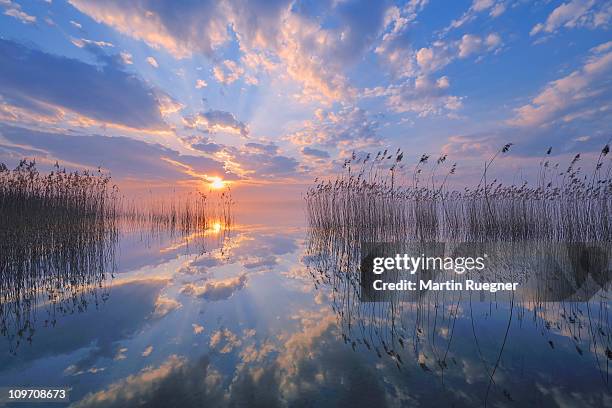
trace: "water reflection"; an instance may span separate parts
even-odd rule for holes
[[[36,218],[24,218],[18,223],[6,223],[7,217],[3,217],[0,233],[0,327],[2,335],[8,340],[10,353],[17,354],[22,341],[33,342],[36,330],[42,327],[55,327],[62,316],[85,312],[90,307],[97,309],[109,300],[112,291],[119,287],[112,282],[125,271],[150,267],[167,262],[181,253],[206,253],[212,249],[220,248],[231,233],[231,218],[228,212],[223,219],[202,218],[192,225],[163,224],[164,228],[155,220],[118,216],[90,216],[73,219],[49,215],[43,220]],[[160,310],[169,307],[162,304]]]
[[[569,405],[604,406],[608,395],[606,346],[609,323],[606,301],[596,298],[587,303],[489,302],[438,294],[416,302],[359,303],[359,276],[355,274],[356,255],[348,262],[350,242],[290,224],[276,225],[242,224],[238,213],[229,233],[212,228],[199,236],[160,233],[152,235],[136,228],[119,231],[114,250],[115,276],[105,282],[109,298],[101,307],[63,316],[53,328],[38,327],[33,343],[21,346],[16,355],[5,353],[0,361],[0,384],[62,385],[71,387],[72,406],[85,407],[170,406],[400,406],[427,405],[481,406],[486,398],[490,405]],[[301,221],[302,208],[296,208],[294,218]]]
[[[450,398],[445,402],[459,405],[512,403],[518,401],[534,403],[523,395],[518,396],[510,384],[522,383],[531,376],[546,376],[557,381],[562,377],[569,382],[563,391],[580,391],[575,373],[563,368],[553,372],[551,366],[530,362],[534,353],[555,353],[555,366],[574,364],[576,360],[589,361],[594,370],[588,388],[599,405],[609,394],[609,362],[612,358],[610,335],[609,296],[609,270],[612,253],[609,243],[574,244],[540,241],[518,243],[436,244],[410,241],[409,235],[388,233],[382,239],[392,242],[383,248],[372,243],[380,239],[380,231],[355,231],[350,228],[326,228],[319,222],[308,232],[308,244],[304,261],[316,286],[329,292],[331,306],[344,343],[356,352],[371,353],[382,361],[386,360],[402,372],[418,368],[423,376],[436,376],[442,384],[472,386],[474,400]],[[412,276],[413,280],[423,279],[464,281],[468,279],[497,282],[519,282],[523,288],[516,292],[481,293],[466,291],[424,291],[375,294],[367,291],[375,275],[360,272],[371,259],[366,255],[366,264],[361,262],[361,250],[376,256],[392,256],[396,253],[458,255],[490,254],[486,271],[461,275],[427,271]],[[411,279],[410,274],[386,271],[385,281],[396,282],[400,279]]]

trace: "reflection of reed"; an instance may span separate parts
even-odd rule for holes
[[[117,191],[109,186],[109,178],[100,173],[68,173],[57,166],[50,174],[45,176],[38,173],[33,163],[22,162],[13,172],[0,165],[0,303],[1,332],[9,339],[12,351],[16,350],[23,337],[31,342],[35,329],[35,316],[33,312],[40,301],[46,305],[47,315],[45,324],[55,325],[57,313],[63,314],[84,310],[90,302],[97,303],[106,298],[106,292],[102,290],[107,271],[113,271],[114,245],[117,239],[115,197]]]
[[[89,305],[106,301],[109,295],[107,282],[115,270],[115,251],[122,233],[139,229],[145,238],[164,234],[190,241],[209,235],[222,236],[229,230],[232,221],[231,210],[232,201],[228,190],[212,198],[199,195],[197,200],[181,200],[169,207],[161,205],[136,206],[119,199],[117,187],[110,185],[110,178],[100,172],[67,172],[56,165],[52,172],[46,175],[40,174],[33,162],[22,161],[14,171],[0,163],[0,331],[9,341],[11,351],[15,352],[24,338],[31,343],[36,327],[36,309],[42,306],[46,312],[44,325],[55,325],[58,316],[86,310]]]
[[[386,302],[360,302],[360,250],[363,243],[383,242],[400,245],[411,242],[529,242],[533,251],[548,247],[550,243],[610,241],[610,207],[612,196],[612,183],[607,174],[601,178],[603,158],[609,152],[605,146],[592,177],[582,178],[576,166],[578,155],[560,178],[547,172],[548,164],[543,168],[538,187],[504,186],[495,182],[487,184],[486,173],[477,188],[457,192],[445,190],[446,177],[440,185],[426,186],[419,187],[419,176],[428,157],[423,155],[413,173],[411,183],[398,170],[404,154],[389,155],[385,152],[371,160],[369,155],[360,159],[355,156],[345,162],[346,172],[332,180],[320,182],[309,190],[306,199],[309,226],[308,267],[316,283],[331,288],[331,302],[345,341],[355,350],[362,347],[393,360],[400,369],[411,353],[423,371],[439,373],[443,377],[445,371],[457,362],[450,357],[457,320],[461,317],[470,320],[475,347],[492,387],[513,320],[530,321],[551,338],[549,345],[554,348],[552,333],[561,334],[573,340],[577,354],[590,352],[594,355],[606,384],[608,380],[608,360],[612,359],[607,278],[595,274],[591,277],[601,289],[587,302],[563,301],[549,302],[539,287],[519,298],[511,294],[501,303],[494,297],[483,303],[468,293],[441,291],[403,301],[400,297],[391,296]],[[506,316],[507,324],[499,335],[498,353],[491,354],[478,334],[487,324],[487,318]],[[571,282],[585,281],[571,264]],[[431,173],[447,158],[443,156]],[[505,153],[510,146],[504,146],[499,153]],[[449,175],[456,171],[452,165]],[[462,350],[453,350],[456,356]]]

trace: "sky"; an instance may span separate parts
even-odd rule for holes
[[[103,167],[125,188],[204,185],[220,177],[239,190],[266,197],[296,194],[315,177],[332,174],[351,154],[402,148],[408,167],[416,164],[423,153],[458,163],[457,178],[474,176],[485,160],[506,143],[514,143],[511,157],[497,167],[512,175],[533,172],[548,146],[553,146],[552,158],[561,162],[579,152],[588,157],[597,154],[610,137],[612,82],[612,1],[514,1],[492,0],[458,1],[272,1],[69,0],[26,1],[0,0],[0,161],[14,166],[21,158],[35,158],[41,167],[57,162],[71,168]]]

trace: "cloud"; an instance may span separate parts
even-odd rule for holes
[[[12,105],[29,108],[36,104],[49,106],[64,110],[69,110],[85,117],[105,123],[116,124],[141,129],[167,129],[161,113],[162,95],[143,82],[140,78],[123,70],[123,66],[115,62],[114,58],[101,53],[97,47],[83,43],[103,61],[101,66],[91,65],[77,60],[45,53],[8,40],[0,39],[0,52],[3,56],[3,62],[0,66],[0,95]]]
[[[7,0],[1,0],[0,5],[5,8],[4,14],[11,17],[15,18],[19,20],[25,24],[32,24],[36,22],[36,17],[28,14],[21,10],[21,6],[17,3],[13,1]]]
[[[484,38],[471,34],[465,34],[462,38],[459,44],[459,58],[465,58],[482,50],[483,48],[489,51],[496,50],[502,43],[501,37],[496,33],[490,33]]]
[[[369,146],[378,145],[381,140],[377,133],[380,124],[375,120],[368,116],[366,111],[358,107],[344,107],[336,112],[331,110],[327,111],[321,109],[316,111],[314,119],[305,121],[299,130],[289,134],[286,138],[293,143],[299,146],[307,146],[318,145],[343,149],[356,148],[363,146]]]
[[[605,43],[593,49],[583,66],[566,76],[548,83],[540,93],[533,98],[531,102],[515,109],[515,116],[508,120],[508,124],[516,126],[538,126],[550,124],[565,117],[571,120],[575,113],[582,111],[586,108],[594,106],[602,106],[601,101],[610,98],[610,85],[599,80],[608,75],[612,67],[612,52],[610,43]],[[602,113],[606,113],[605,109]]]
[[[213,50],[229,39],[227,31],[227,22],[223,4],[212,0],[202,2],[177,4],[172,2],[141,0],[132,1],[128,4],[120,0],[70,0],[72,5],[98,22],[112,27],[122,33],[143,41],[154,48],[163,48],[178,58],[190,57],[194,51],[210,55]]]
[[[420,76],[413,80],[409,79],[398,85],[391,85],[385,89],[381,87],[372,89],[366,89],[363,97],[386,97],[388,106],[394,111],[399,113],[410,112],[416,113],[420,117],[443,114],[451,114],[462,107],[462,98],[448,93],[450,85],[450,81],[448,77],[444,76],[434,80],[426,76]]]
[[[262,63],[255,66],[267,71],[282,67],[284,75],[302,85],[301,93],[296,96],[301,100],[315,100],[327,102],[349,98],[353,91],[348,85],[343,72],[350,63],[359,60],[360,54],[370,46],[377,37],[384,20],[385,2],[338,2],[333,5],[334,24],[324,25],[320,17],[308,14],[306,8],[294,6],[290,0],[246,2],[241,0],[194,2],[180,2],[145,0],[137,0],[127,5],[119,0],[71,0],[74,6],[97,21],[108,25],[125,34],[144,41],[154,48],[163,48],[179,59],[196,53],[213,56],[221,46],[236,38],[244,61]],[[254,76],[240,74],[244,68],[226,61],[215,67],[213,72],[219,83],[230,84],[242,76],[246,83],[257,83]],[[269,63],[272,59],[283,64]]]
[[[197,79],[196,81],[195,88],[197,89],[201,89],[207,87],[207,85],[208,85],[206,81],[202,79]]]
[[[236,118],[232,113],[218,110],[210,110],[206,112],[200,112],[192,116],[185,117],[183,121],[186,127],[199,130],[208,133],[212,133],[223,132],[227,133],[238,134],[244,137],[248,137],[249,131],[248,126],[244,123],[236,119]]]
[[[196,323],[192,324],[193,332],[196,335],[200,334],[204,331],[204,327],[202,325],[194,324]]]
[[[88,45],[92,46],[90,45],[96,46],[101,48],[106,47],[114,47],[114,44],[104,41],[98,41],[90,40],[82,38],[83,39],[72,39],[71,42],[76,46],[80,48],[84,48]]]
[[[307,156],[311,156],[317,158],[328,158],[330,157],[328,152],[326,151],[320,150],[306,146],[302,148],[302,154],[306,155]]]
[[[194,173],[203,175],[210,174],[222,174],[226,180],[236,176],[226,172],[223,163],[209,158],[181,155],[175,151],[156,144],[152,144],[125,137],[112,137],[96,135],[81,136],[56,133],[35,131],[23,128],[0,125],[0,134],[4,139],[12,144],[22,146],[27,152],[17,150],[13,147],[7,146],[2,147],[5,151],[10,153],[15,160],[23,158],[23,153],[27,153],[27,157],[35,157],[44,158],[51,162],[57,160],[64,163],[76,163],[93,168],[100,166],[111,171],[113,177],[145,179],[152,180],[169,181],[193,178]],[[5,144],[0,138],[0,147]]]
[[[150,56],[146,58],[146,60],[152,67],[157,68],[159,67],[157,60],[153,57]]]
[[[454,20],[442,31],[445,34],[454,29],[459,28],[475,19],[479,13],[490,10],[489,15],[494,18],[502,14],[505,10],[505,5],[501,2],[497,2],[494,0],[474,0],[468,10],[462,14],[460,18]]]
[[[482,45],[482,39],[478,36],[469,34],[465,34],[462,38],[459,47],[459,57],[464,58],[474,53],[479,50]]]
[[[224,153],[235,167],[229,166],[236,172],[246,177],[251,177],[268,180],[276,178],[299,176],[299,162],[293,158],[281,154],[278,146],[274,144],[248,143],[243,146],[237,148],[228,146],[224,147]]]
[[[237,291],[245,287],[247,280],[246,274],[242,274],[242,275],[230,278],[219,280],[213,280],[205,282],[201,287],[190,283],[185,285],[181,289],[181,293],[191,296],[199,297],[207,300],[214,301],[225,300],[229,298]]]
[[[429,48],[424,47],[418,50],[415,55],[417,64],[423,74],[430,74],[441,69],[447,65],[452,61],[453,57],[452,51],[448,45],[441,41],[437,41]]]
[[[124,64],[129,65],[133,64],[132,56],[133,55],[127,52],[120,52],[120,56]]]
[[[530,32],[531,37],[541,33],[553,33],[562,28],[574,28],[585,27],[593,29],[596,28],[608,28],[612,15],[612,2],[608,1],[597,2],[594,0],[572,0],[557,7],[551,12],[544,23],[539,23],[534,26]]]
[[[218,65],[213,68],[213,75],[216,80],[220,83],[226,85],[230,84],[236,81],[246,74],[244,68],[240,67],[235,61],[229,60],[225,60],[222,64]],[[249,77],[249,83],[257,83],[257,80],[255,78]]]
[[[228,170],[245,178],[270,179],[300,176],[299,162],[295,159],[281,154],[279,147],[273,143],[266,143],[250,142],[240,146],[231,146],[214,142],[210,138],[197,135],[192,135],[181,138],[192,148],[221,158],[225,161]],[[205,121],[197,116],[185,118],[186,127],[197,129],[206,133],[210,133],[214,130],[209,128]],[[230,133],[238,133],[239,129],[235,127]],[[224,131],[228,131],[228,127],[223,127]],[[244,134],[249,134],[247,128]]]

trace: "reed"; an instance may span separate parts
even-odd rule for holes
[[[316,288],[327,293],[344,341],[354,350],[369,350],[381,358],[389,358],[401,369],[407,360],[414,359],[423,371],[437,373],[442,377],[453,364],[453,335],[458,315],[470,320],[475,351],[490,379],[489,386],[495,387],[494,376],[506,343],[507,329],[496,356],[487,358],[482,352],[479,326],[488,324],[477,313],[483,309],[472,306],[478,300],[451,293],[439,292],[408,301],[395,297],[379,302],[361,302],[360,244],[382,242],[394,243],[423,242],[527,243],[535,254],[543,253],[554,243],[610,243],[612,185],[608,144],[603,148],[588,174],[581,168],[582,157],[576,154],[565,167],[552,162],[550,148],[543,156],[535,183],[503,184],[494,178],[495,163],[510,153],[513,144],[506,144],[494,153],[486,163],[479,181],[473,186],[453,190],[449,182],[459,169],[456,163],[450,164],[445,154],[433,161],[429,155],[421,155],[412,166],[405,163],[405,154],[399,149],[392,154],[387,151],[346,159],[340,173],[325,180],[316,179],[305,195],[308,235],[305,261]],[[569,339],[579,354],[588,352],[594,356],[607,385],[608,361],[612,358],[608,289],[610,283],[602,279],[600,291],[588,301],[581,302],[570,300],[551,302],[537,296],[515,299],[513,295],[507,303],[489,300],[488,310],[507,317],[508,324],[522,327],[528,320],[549,337],[556,332],[576,333],[587,328],[588,335],[583,338],[575,335]],[[555,347],[551,339],[545,346]]]
[[[127,229],[139,229],[148,235],[166,233],[183,237],[205,232],[217,225],[225,232],[232,223],[231,209],[233,202],[229,188],[217,194],[192,193],[187,196],[145,203],[126,199],[111,182],[111,178],[101,170],[69,172],[56,164],[47,175],[39,172],[34,161],[22,160],[13,171],[0,162],[0,331],[9,341],[11,351],[15,352],[24,338],[31,342],[36,328],[36,308],[43,305],[47,311],[44,325],[54,325],[58,315],[84,311],[92,303],[97,306],[108,298],[108,282],[116,271],[115,251],[122,234]]]
[[[373,159],[370,154],[360,158],[354,156],[344,162],[344,171],[328,180],[316,180],[306,193],[306,206],[309,225],[313,228],[346,233],[354,236],[357,241],[392,241],[396,239],[421,241],[452,240],[473,242],[543,240],[581,242],[606,241],[612,239],[611,221],[612,183],[610,161],[605,161],[609,148],[607,144],[602,150],[591,174],[583,174],[578,153],[564,171],[559,171],[559,164],[553,165],[545,158],[542,162],[536,186],[526,183],[508,185],[491,178],[492,165],[499,157],[507,154],[513,144],[506,144],[490,158],[477,185],[458,190],[448,188],[448,179],[456,173],[458,165],[444,166],[448,157],[444,155],[428,168],[430,156],[422,155],[413,168],[403,165],[404,154],[399,150],[394,154],[379,152]],[[444,168],[446,175],[438,176]],[[426,168],[430,174],[424,177]]]

